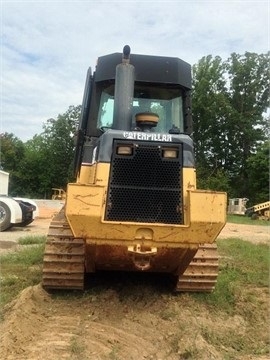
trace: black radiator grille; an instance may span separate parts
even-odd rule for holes
[[[147,143],[139,142],[135,144],[130,144],[123,141],[115,141],[114,143],[109,182],[105,220],[114,221],[147,222],[152,223],[183,224],[182,203],[182,149],[181,144],[174,145],[162,143]],[[128,145],[132,146],[132,155],[117,155],[116,150],[119,145],[123,146]],[[169,159],[163,157],[163,149],[173,148],[177,150],[177,158]]]

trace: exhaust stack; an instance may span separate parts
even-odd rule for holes
[[[132,116],[133,98],[134,88],[135,74],[135,70],[134,66],[130,64],[130,48],[127,44],[123,49],[122,63],[116,66],[115,85],[114,103],[113,126],[114,129],[123,130],[127,131],[131,129],[132,123]]]

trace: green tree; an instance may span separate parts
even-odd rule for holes
[[[249,191],[249,175],[247,163],[250,156],[255,152],[257,147],[261,142],[266,140],[265,128],[266,126],[266,119],[264,115],[269,105],[269,53],[265,55],[246,52],[244,56],[233,53],[226,63],[226,67],[229,76],[228,87],[230,98],[231,106],[233,110],[232,115],[232,127],[231,132],[235,139],[235,153],[237,156],[235,163],[237,169],[232,177],[232,181],[241,185],[238,196],[250,196]]]
[[[229,193],[233,192],[232,191],[230,184],[230,179],[228,174],[222,169],[216,169],[214,168],[212,172],[205,168],[198,165],[196,170],[197,176],[197,184],[198,188],[202,189],[218,191],[223,191]]]
[[[1,163],[1,167],[7,172],[17,168],[20,161],[24,156],[24,145],[22,141],[17,138],[14,134],[10,133],[4,133],[0,134],[0,145],[1,143],[0,153],[1,157],[0,158]]]
[[[247,160],[247,171],[249,175],[248,179],[249,179],[248,185],[249,189],[249,206],[259,203],[264,202],[269,200],[269,165],[270,145],[270,141],[268,140],[259,147],[256,153],[252,154]]]
[[[74,153],[74,135],[79,119],[81,106],[70,106],[68,110],[63,114],[59,114],[57,118],[47,120],[43,127],[43,132],[29,140],[25,144],[21,143],[23,146],[23,155],[17,162],[16,172],[12,166],[12,161],[13,157],[9,155],[8,165],[6,169],[10,171],[15,184],[12,195],[22,195],[34,198],[50,198],[52,187],[66,188],[67,183],[72,179],[72,165]],[[7,157],[7,145],[4,151],[5,160]]]
[[[17,185],[20,190],[20,194],[23,194],[28,197],[37,198],[41,198],[46,197],[46,192],[50,184],[50,179],[49,175],[46,171],[47,167],[47,146],[44,137],[41,135],[35,135],[32,140],[28,140],[25,144],[25,155],[24,159],[20,162],[20,175],[17,181]]]
[[[227,177],[226,172],[230,167],[230,163],[234,160],[229,156],[228,141],[228,115],[231,111],[231,109],[226,87],[225,68],[220,57],[213,57],[210,55],[201,59],[193,68],[193,112],[195,152],[198,169],[198,185],[209,188],[211,183],[210,179],[220,178],[221,171],[223,179]],[[219,186],[215,181],[215,190],[226,190],[223,188],[224,182],[222,181]]]
[[[46,146],[46,153],[47,171],[49,171],[51,187],[59,187],[66,188],[67,183],[72,179],[72,175],[74,151],[74,135],[76,131],[79,119],[81,106],[73,107],[75,106],[70,106],[68,110],[62,115],[58,115],[57,119],[49,119],[45,125],[43,135]]]
[[[10,174],[9,179],[9,195],[16,195],[19,191],[18,187],[18,183],[17,181],[19,177],[19,173],[20,164],[25,155],[25,148],[23,142],[17,138],[14,134],[10,133],[2,133],[0,136],[0,145],[1,143],[0,152],[0,168]]]
[[[268,67],[268,55],[260,55],[248,53],[242,56],[234,54],[224,63],[219,56],[214,58],[210,55],[201,59],[193,68],[193,109],[195,152],[198,167],[199,181],[205,184],[211,178],[220,179],[220,190],[224,190],[225,185],[230,184],[230,194],[239,197],[249,197],[247,162],[249,157],[256,151],[256,147],[265,139],[265,131],[266,121],[264,114],[268,105],[268,92],[269,86]],[[222,179],[227,178],[226,184],[219,177],[222,172]],[[212,186],[217,186],[216,180]]]

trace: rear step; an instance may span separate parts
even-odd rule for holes
[[[193,259],[188,266],[183,275],[179,276],[175,291],[180,292],[212,292],[214,289],[217,281],[218,271],[218,260],[217,247],[216,243],[212,244],[204,244],[200,246],[196,254]]]

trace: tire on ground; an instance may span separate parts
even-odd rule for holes
[[[0,201],[0,230],[1,232],[6,230],[11,227],[10,218],[11,220],[11,213],[9,207],[4,202]]]
[[[257,220],[259,217],[260,216],[256,213],[253,213],[251,216],[251,220]]]

